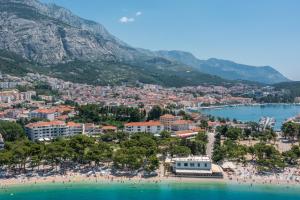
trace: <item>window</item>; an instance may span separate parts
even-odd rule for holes
[[[190,163],[190,167],[194,167],[195,165],[195,163]]]
[[[207,163],[205,163],[204,166],[207,167]]]
[[[181,163],[177,163],[177,166],[180,167],[181,165]]]
[[[184,163],[184,166],[187,167],[188,165],[188,163]]]
[[[198,167],[201,167],[201,165],[202,164],[198,163]]]

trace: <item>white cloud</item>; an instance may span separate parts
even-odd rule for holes
[[[142,12],[140,11],[136,12],[135,15],[135,17],[128,17],[126,16],[121,17],[119,20],[120,23],[125,23],[123,24],[134,22],[135,20],[135,18],[136,16],[136,18],[142,15]]]
[[[135,20],[135,19],[131,17],[127,17],[126,16],[122,17],[118,20],[122,23],[128,23],[136,21]]]

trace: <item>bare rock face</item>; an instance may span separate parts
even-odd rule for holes
[[[133,59],[139,53],[135,49],[109,34],[107,30],[101,25],[92,21],[86,20],[74,15],[68,10],[58,6],[50,4],[43,4],[35,0],[0,0],[0,49],[4,49],[18,54],[30,60],[43,64],[54,64],[78,59],[83,60],[106,59],[129,60]]]

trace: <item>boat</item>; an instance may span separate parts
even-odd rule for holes
[[[262,130],[264,130],[269,127],[270,128],[274,128],[276,122],[275,118],[271,117],[262,117],[259,121],[260,126],[264,129]]]

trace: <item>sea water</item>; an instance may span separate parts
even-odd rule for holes
[[[24,186],[12,187],[8,189],[1,189],[0,194],[0,199],[3,200],[99,200],[180,200],[233,200],[295,200],[300,199],[300,186],[271,186],[261,185],[257,186],[245,185],[236,185],[221,183],[183,183],[177,184],[173,183],[145,184],[107,184],[73,184],[67,183],[69,184],[57,184]]]
[[[228,106],[219,108],[217,108],[201,109],[200,112],[214,116],[240,120],[240,121],[244,122],[251,121],[259,122],[260,118],[263,117],[272,117],[276,119],[275,129],[280,130],[282,123],[287,119],[295,116],[300,114],[300,105],[298,104],[267,104],[263,105]]]

